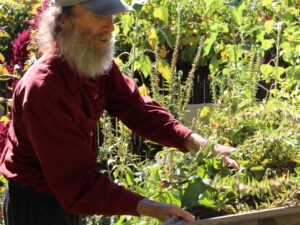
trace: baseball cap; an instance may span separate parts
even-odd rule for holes
[[[70,6],[72,5],[79,4],[85,8],[86,9],[93,13],[101,16],[105,16],[118,14],[124,12],[134,11],[134,9],[125,2],[122,0],[52,0],[52,1],[55,5],[66,6]]]

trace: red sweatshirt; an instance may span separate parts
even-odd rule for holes
[[[93,132],[100,117],[104,110],[117,117],[136,133],[143,137],[166,146],[170,146],[184,149],[183,145],[185,138],[192,132],[179,123],[160,105],[151,99],[143,97],[139,94],[137,87],[133,80],[123,75],[115,64],[107,74],[100,76],[93,82],[73,71],[64,59],[59,57],[53,57],[52,53],[48,52],[33,65],[19,82],[14,93],[12,111],[11,110],[12,122],[8,134],[8,141],[1,158],[0,172],[8,179],[12,179],[21,184],[34,186],[38,191],[54,194],[62,206],[68,212],[82,214],[93,214],[116,215],[124,214],[137,215],[136,209],[137,203],[144,197],[127,190],[114,183],[104,175],[97,170],[96,148],[93,142]]]

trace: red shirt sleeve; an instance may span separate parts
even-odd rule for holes
[[[58,104],[47,102],[39,102],[39,103],[27,101],[23,107],[22,120],[26,121],[24,125],[28,135],[46,181],[64,209],[69,212],[83,214],[94,214],[115,215],[122,214],[137,215],[136,209],[137,203],[144,197],[125,189],[109,180],[105,175],[98,173],[95,150],[91,147],[89,133],[86,133],[76,125],[64,108]]]
[[[108,104],[106,108],[111,114],[117,117],[132,130],[139,135],[145,138],[165,146],[179,148],[180,150],[185,152],[184,145],[184,140],[192,131],[181,124],[162,106],[155,101],[149,98],[141,96],[135,83],[132,79],[121,74],[121,73],[116,66],[113,68],[114,72],[109,76],[107,87],[109,88],[108,95]]]

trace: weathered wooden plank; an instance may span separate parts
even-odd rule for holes
[[[257,211],[231,215],[216,217],[208,219],[198,220],[194,222],[187,222],[173,218],[165,223],[163,225],[242,225],[240,224],[247,225],[300,225],[300,206],[295,206],[293,207],[280,207],[272,209],[261,210]]]

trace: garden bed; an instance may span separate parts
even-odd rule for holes
[[[280,207],[271,209],[261,210],[257,211],[231,215],[222,216],[210,218],[208,219],[198,220],[194,222],[187,222],[173,218],[164,223],[164,225],[219,225],[241,225],[239,224],[248,225],[300,225],[300,206],[295,206],[293,207]]]

